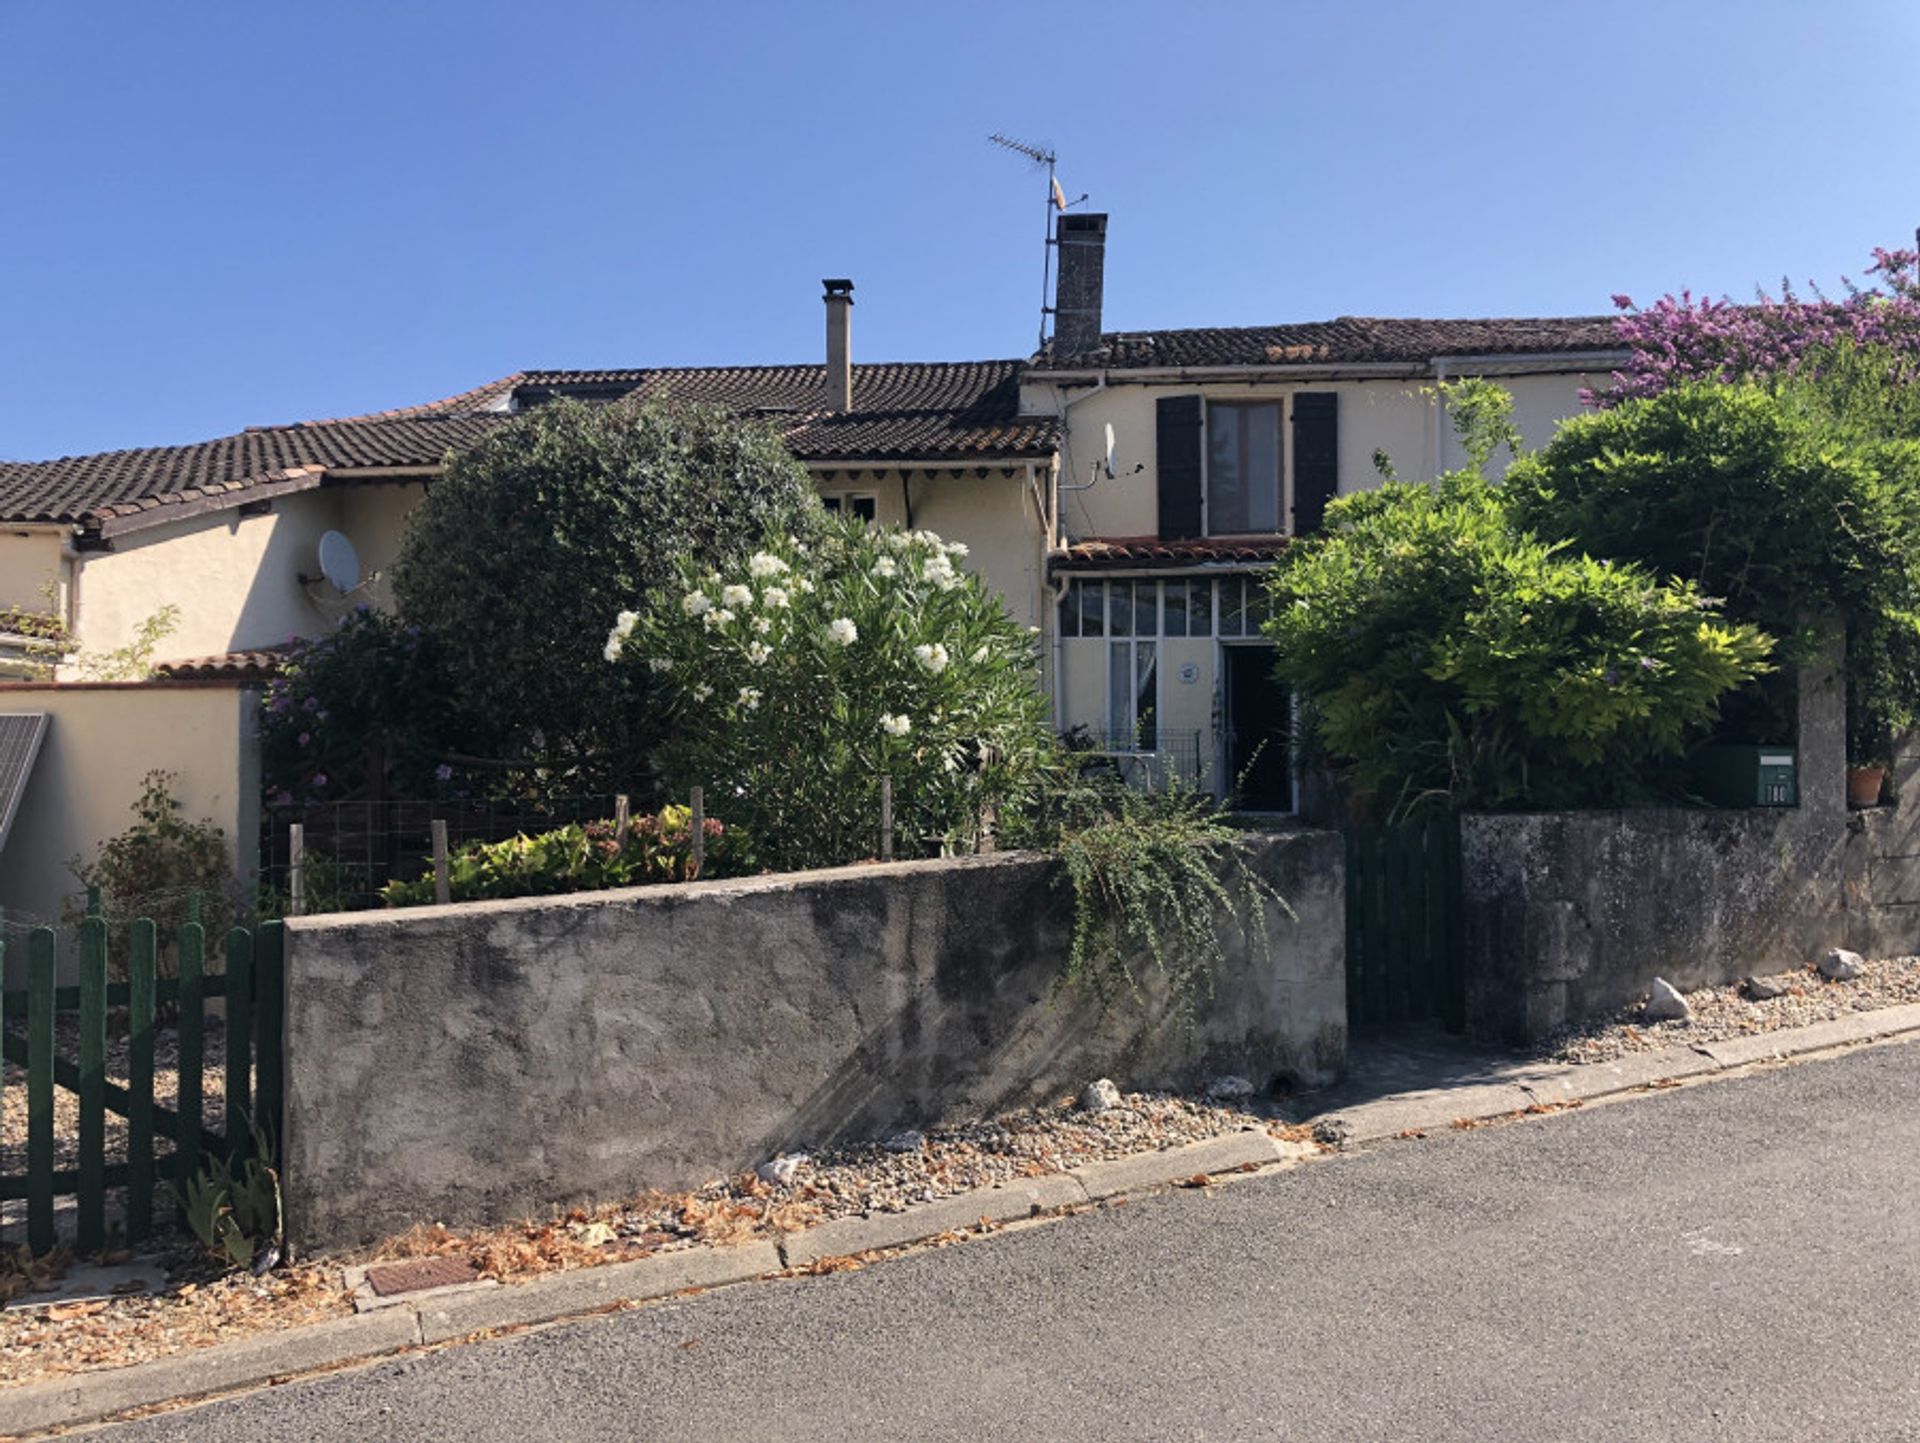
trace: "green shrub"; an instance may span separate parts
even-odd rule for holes
[[[1351,784],[1396,817],[1438,806],[1508,807],[1622,804],[1654,795],[1692,739],[1714,719],[1719,698],[1766,669],[1770,639],[1753,626],[1723,621],[1697,587],[1662,583],[1640,567],[1590,559],[1538,540],[1513,524],[1500,489],[1472,473],[1455,473],[1433,487],[1393,483],[1334,502],[1322,534],[1296,541],[1273,570],[1271,623],[1279,674],[1300,693],[1318,740]]]
[[[533,836],[520,835],[500,842],[468,844],[449,856],[450,893],[452,902],[569,893],[738,874],[750,867],[750,855],[741,836],[714,817],[704,819],[704,863],[697,869],[692,856],[691,812],[684,806],[670,806],[656,814],[631,817],[625,837],[617,840],[613,821],[569,825]],[[435,902],[435,880],[431,874],[417,880],[391,882],[380,893],[389,906],[415,906]]]
[[[464,775],[443,759],[478,744],[477,730],[434,642],[420,630],[391,616],[363,608],[347,616],[331,634],[298,644],[263,693],[259,728],[263,789],[269,807],[298,807],[376,791],[415,799],[444,795],[464,784]]]
[[[1030,807],[1055,756],[1032,637],[1010,619],[997,599],[956,563],[966,550],[925,532],[884,531],[844,520],[824,523],[816,545],[780,538],[726,573],[685,560],[676,585],[617,618],[604,648],[614,670],[649,676],[668,701],[673,730],[661,756],[675,789],[699,784],[747,827],[762,863],[783,870],[847,863],[876,855],[879,839],[879,779],[891,778],[900,856],[971,849],[985,826]]]
[[[1799,384],[1690,384],[1566,423],[1551,444],[1514,465],[1506,480],[1516,524],[1594,555],[1630,561],[1724,599],[1726,616],[1784,638],[1784,660],[1803,659],[1825,629],[1840,622],[1848,628],[1851,728],[1857,736],[1909,727],[1920,704],[1920,441],[1873,439],[1870,428],[1912,408],[1879,405],[1857,357],[1834,367],[1831,378]]]
[[[453,459],[408,522],[393,581],[399,612],[434,640],[465,711],[487,723],[487,756],[528,762],[522,780],[531,787],[582,792],[629,790],[639,783],[658,733],[644,673],[602,665],[600,647],[612,612],[675,584],[682,559],[729,569],[743,562],[765,533],[807,529],[822,512],[808,475],[771,427],[713,407],[656,402],[592,405],[558,400],[499,425],[474,449]]]
[[[174,945],[194,899],[199,899],[211,956],[236,918],[236,892],[232,851],[222,829],[209,820],[187,821],[173,791],[175,773],[159,770],[148,772],[132,809],[137,820],[126,831],[102,843],[91,860],[74,857],[67,865],[83,888],[99,888],[108,929],[110,974],[125,981],[128,929],[135,919],[148,918],[155,921],[160,951],[156,967],[161,976],[177,976],[177,955]],[[85,914],[84,903],[71,898],[63,909],[63,922],[74,926]]]

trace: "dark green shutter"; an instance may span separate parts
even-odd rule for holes
[[[1202,397],[1195,395],[1160,398],[1157,402],[1157,452],[1158,534],[1161,539],[1193,538],[1202,535],[1202,468],[1201,437]]]
[[[1292,512],[1293,534],[1304,535],[1320,530],[1327,504],[1338,494],[1338,394],[1329,392],[1300,392],[1293,396],[1294,492]]]

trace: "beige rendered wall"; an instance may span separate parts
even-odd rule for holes
[[[39,712],[49,714],[49,728],[0,858],[0,900],[12,922],[52,920],[78,885],[66,864],[76,856],[91,857],[100,842],[127,829],[144,775],[157,768],[178,774],[173,790],[190,819],[210,818],[224,830],[234,850],[236,882],[250,888],[257,845],[259,784],[257,749],[253,743],[255,693],[227,683],[159,683],[108,685],[0,685],[0,713]]]
[[[1381,481],[1371,458],[1376,449],[1388,454],[1402,480],[1426,480],[1465,461],[1445,417],[1437,411],[1434,382],[1412,379],[1272,385],[1216,381],[1112,386],[1101,392],[1078,391],[1070,408],[1061,479],[1070,487],[1086,483],[1090,464],[1103,456],[1105,425],[1114,426],[1117,477],[1099,479],[1088,489],[1066,492],[1061,507],[1070,538],[1144,536],[1157,532],[1156,403],[1161,397],[1196,393],[1217,400],[1285,399],[1296,391],[1336,392],[1340,397],[1340,493],[1369,490]],[[1547,443],[1560,421],[1583,411],[1578,395],[1582,386],[1606,384],[1604,375],[1522,374],[1488,377],[1510,390],[1515,399],[1515,420],[1530,449]],[[1029,385],[1030,408],[1044,414],[1061,412],[1062,395],[1049,386]],[[1292,457],[1289,445],[1285,463],[1290,504]]]
[[[65,603],[65,568],[62,556],[62,537],[54,531],[0,531],[0,608],[16,607],[36,611],[62,611]]]
[[[78,570],[78,634],[82,648],[99,653],[128,644],[143,621],[168,604],[179,607],[178,624],[159,646],[159,659],[191,657],[280,643],[292,636],[320,635],[356,603],[385,604],[390,600],[383,578],[349,599],[337,598],[323,585],[305,589],[296,577],[318,573],[317,546],[322,533],[337,528],[354,542],[365,575],[388,568],[398,548],[404,517],[422,494],[417,484],[315,490],[277,498],[267,514],[244,516],[236,509],[192,518],[121,537],[109,551],[82,553]]]

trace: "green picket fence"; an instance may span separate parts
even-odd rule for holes
[[[1465,979],[1462,923],[1459,826],[1457,814],[1447,813],[1416,823],[1387,828],[1360,828],[1348,832],[1346,881],[1348,1014],[1352,1026],[1439,1021],[1451,1032],[1465,1031]]]
[[[71,1198],[75,1209],[74,1243],[80,1254],[98,1251],[108,1242],[108,1194],[123,1189],[122,1225],[127,1242],[143,1240],[173,1203],[164,1185],[191,1176],[208,1156],[224,1159],[249,1148],[255,1119],[276,1142],[284,1095],[284,930],[278,921],[230,929],[221,950],[223,970],[209,973],[206,931],[194,912],[179,934],[177,978],[159,978],[158,928],[147,918],[130,924],[124,982],[108,983],[108,930],[95,895],[78,930],[78,985],[56,987],[58,936],[53,927],[35,927],[25,936],[27,987],[0,993],[5,1059],[25,1072],[27,1139],[25,1173],[0,1173],[0,1202],[25,1203],[25,1242],[36,1255],[56,1246],[56,1203]],[[177,1010],[175,1106],[156,1103],[156,1019],[164,1007]],[[218,1000],[224,1005],[224,1101],[215,1119],[206,1106],[208,1006]],[[56,1167],[56,1088],[78,1098],[73,1166]],[[109,1014],[125,1026],[125,1084],[108,1079],[107,1064]],[[109,1113],[126,1121],[124,1156],[109,1163],[105,1132]],[[75,1056],[61,1056],[59,1017],[77,1018]],[[6,959],[5,933],[0,931],[0,966]]]

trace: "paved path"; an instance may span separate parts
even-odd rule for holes
[[[113,1440],[306,1440],[1113,1439],[1488,1440],[1920,1440],[1920,1045],[1896,1045],[1511,1126],[1450,1133],[1202,1192],[1190,1191],[824,1279],[763,1284],[301,1383],[110,1430]]]

